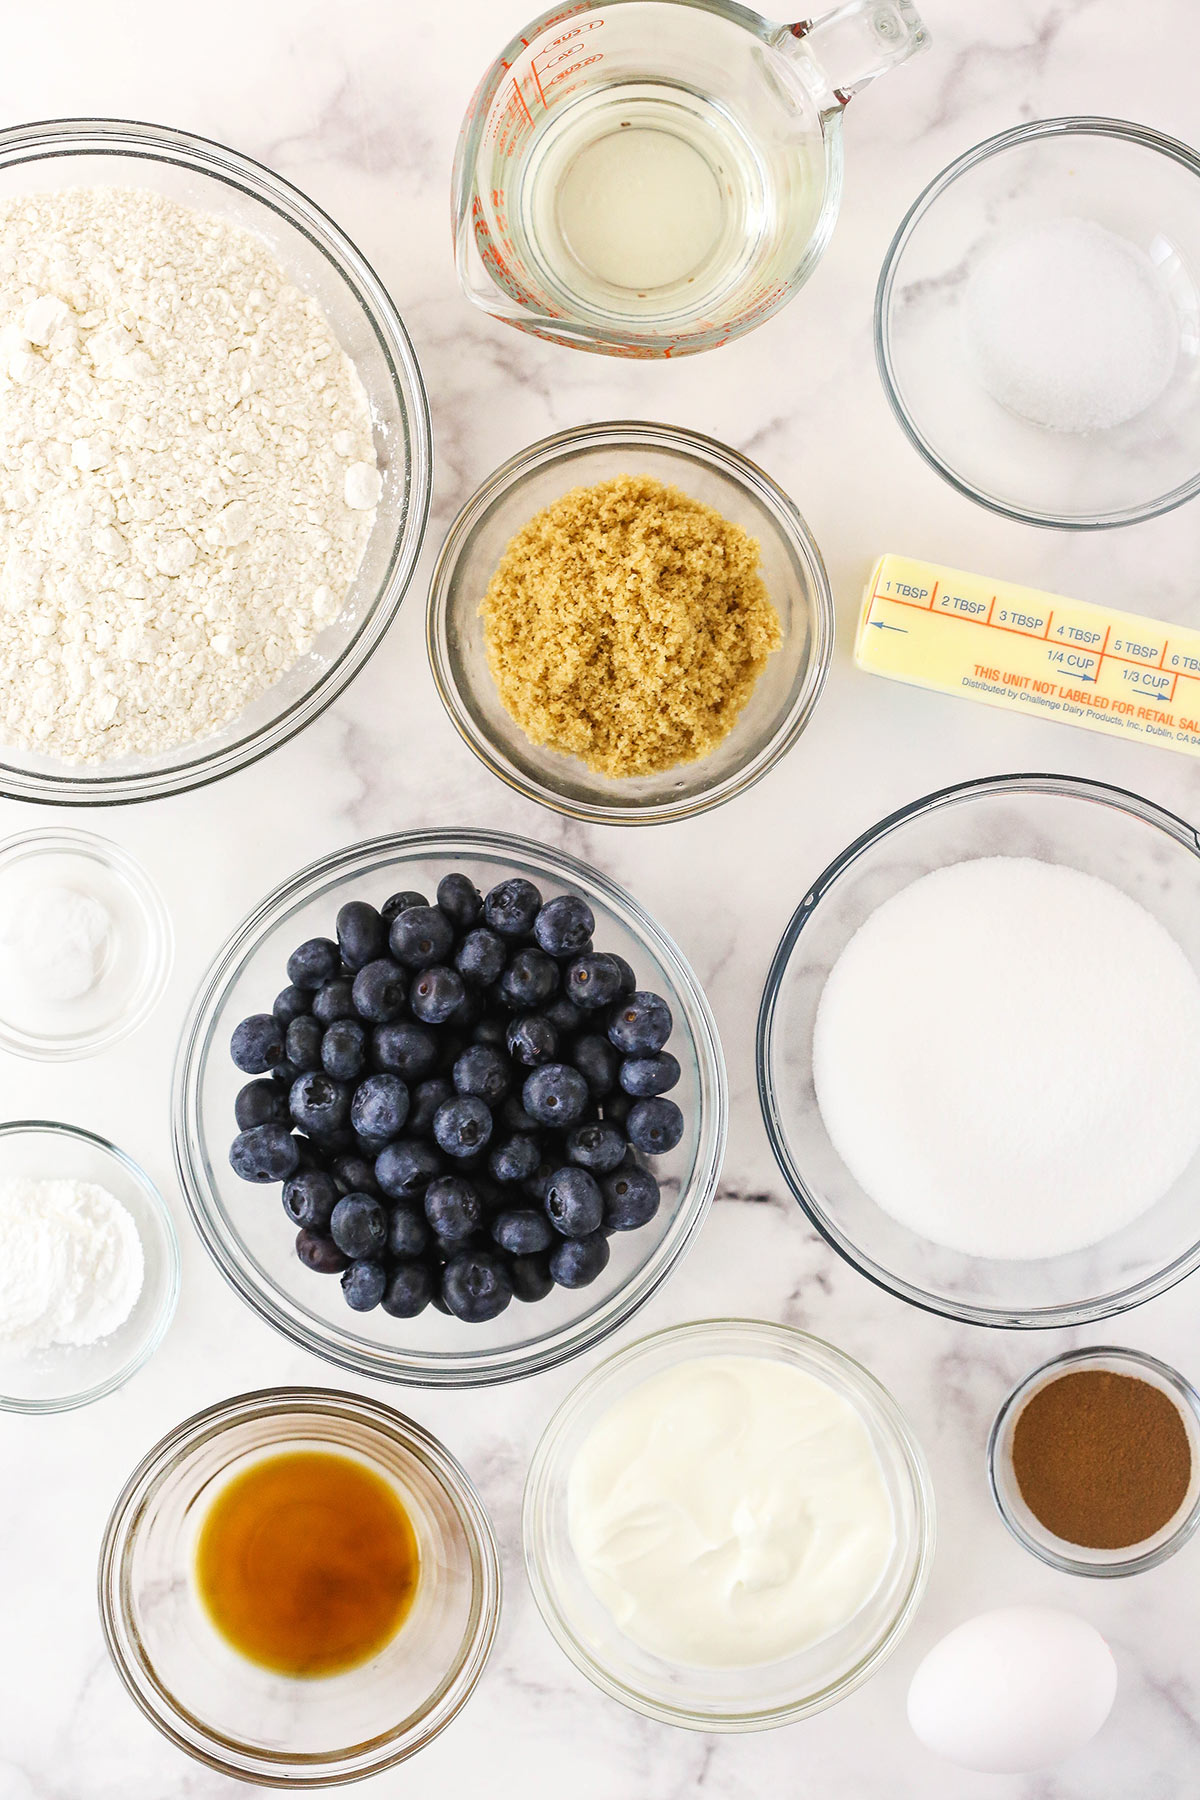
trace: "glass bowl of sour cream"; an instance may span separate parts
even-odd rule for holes
[[[920,1603],[933,1558],[934,1492],[920,1447],[894,1400],[868,1371],[828,1343],[789,1328],[754,1320],[709,1320],[660,1331],[616,1353],[583,1380],[554,1415],[534,1453],[524,1495],[526,1567],[542,1618],[565,1653],[604,1693],[659,1722],[710,1732],[749,1732],[793,1722],[834,1704],[870,1678],[900,1641]]]

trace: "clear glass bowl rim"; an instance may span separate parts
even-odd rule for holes
[[[1160,516],[1180,506],[1200,492],[1200,472],[1153,500],[1099,514],[1065,515],[1022,508],[996,498],[962,477],[941,458],[921,431],[904,403],[892,363],[890,324],[894,280],[901,255],[924,216],[955,181],[998,153],[1045,138],[1073,135],[1110,138],[1163,154],[1200,178],[1200,155],[1184,142],[1144,125],[1098,115],[1069,115],[1025,123],[998,133],[965,151],[930,181],[906,212],[888,247],[877,282],[873,331],[877,369],[889,405],[906,436],[928,464],[961,495],[1002,516],[1034,526],[1077,531],[1115,528]]]
[[[0,842],[0,862],[10,854],[40,845],[45,851],[83,849],[113,867],[138,897],[151,924],[153,972],[137,1007],[102,1031],[61,1041],[39,1041],[0,1022],[0,1046],[25,1059],[49,1062],[78,1060],[110,1048],[140,1028],[160,1001],[171,973],[175,950],[173,925],[158,887],[142,863],[122,846],[95,833],[67,828],[36,828],[16,834]]]
[[[1160,830],[1194,856],[1200,857],[1200,834],[1183,819],[1139,795],[1117,786],[1071,775],[1019,772],[969,780],[936,790],[892,812],[855,838],[822,872],[794,911],[772,960],[758,1014],[755,1057],[760,1107],[773,1154],[789,1189],[816,1230],[855,1270],[886,1292],[926,1312],[966,1323],[1005,1329],[1050,1329],[1093,1322],[1125,1311],[1163,1293],[1200,1266],[1200,1233],[1192,1247],[1151,1277],[1102,1298],[1019,1312],[946,1301],[892,1274],[865,1257],[835,1226],[792,1162],[779,1127],[769,1049],[776,1006],[789,963],[805,925],[834,883],[864,854],[917,816],[978,798],[1026,793],[1081,799],[1113,808]]]
[[[494,1528],[475,1487],[459,1462],[431,1432],[383,1403],[341,1390],[287,1386],[248,1392],[223,1399],[182,1421],[148,1451],[128,1478],[109,1513],[99,1554],[97,1588],[101,1625],[109,1655],[125,1688],[148,1720],[182,1750],[219,1772],[256,1785],[293,1789],[336,1786],[373,1775],[408,1759],[440,1733],[468,1701],[490,1656],[499,1623],[503,1578]],[[215,1736],[191,1721],[208,1742],[203,1748],[175,1726],[155,1681],[146,1678],[128,1648],[133,1635],[124,1604],[122,1569],[124,1553],[143,1516],[151,1487],[171,1464],[176,1464],[198,1445],[260,1415],[276,1416],[284,1409],[299,1418],[316,1413],[338,1416],[385,1435],[422,1463],[452,1500],[471,1551],[476,1623],[455,1670],[443,1685],[429,1714],[401,1745],[350,1768],[329,1772],[328,1759],[312,1756],[247,1757],[241,1766],[227,1760],[234,1741]]]
[[[467,500],[447,530],[431,577],[427,622],[427,647],[434,680],[442,704],[459,734],[488,769],[514,791],[579,821],[626,825],[655,825],[694,817],[744,793],[771,770],[790,749],[806,727],[821,696],[832,659],[835,634],[835,609],[828,575],[818,547],[796,505],[774,479],[736,449],[702,433],[653,421],[613,420],[567,428],[524,447],[495,469]],[[786,713],[756,757],[716,785],[689,796],[636,806],[572,799],[516,769],[499,744],[482,733],[461,700],[451,667],[447,637],[449,597],[458,563],[478,524],[494,504],[518,487],[528,474],[577,450],[621,447],[674,450],[714,465],[766,506],[807,571],[813,603],[812,642],[807,664],[796,675]]]
[[[271,891],[231,932],[201,979],[180,1033],[173,1080],[172,1135],[176,1170],[189,1213],[204,1246],[225,1279],[258,1316],[300,1347],[358,1376],[410,1386],[460,1388],[494,1384],[543,1372],[595,1346],[625,1322],[669,1277],[703,1224],[720,1176],[728,1125],[729,1102],[726,1072],[716,1024],[704,992],[680,949],[634,898],[601,871],[560,850],[513,835],[472,828],[444,828],[383,835],[347,846],[311,863]],[[669,972],[673,985],[689,999],[700,1029],[694,1041],[702,1092],[697,1155],[688,1189],[682,1195],[664,1244],[671,1240],[670,1252],[615,1293],[596,1317],[565,1328],[541,1344],[518,1350],[485,1351],[450,1368],[414,1352],[408,1362],[377,1363],[353,1348],[319,1343],[275,1308],[243,1270],[211,1217],[207,1188],[194,1151],[198,1038],[206,1017],[247,957],[247,947],[310,887],[382,854],[454,857],[480,851],[513,860],[515,866],[595,888],[608,906],[651,944]]]
[[[333,703],[361,670],[393,622],[411,582],[423,544],[432,492],[433,439],[428,399],[411,340],[387,289],[354,243],[319,205],[275,171],[220,142],[165,126],[117,118],[60,118],[21,124],[0,131],[0,169],[66,155],[107,154],[174,163],[238,188],[281,217],[319,247],[361,302],[410,425],[408,500],[385,579],[354,637],[313,686],[268,725],[218,750],[193,754],[190,746],[180,746],[177,761],[163,769],[138,775],[37,774],[7,765],[0,745],[0,795],[14,800],[72,806],[130,804],[190,791],[247,766],[289,741]]]
[[[165,1264],[162,1295],[154,1324],[134,1355],[102,1382],[70,1394],[47,1399],[25,1399],[0,1394],[0,1412],[28,1415],[47,1415],[74,1410],[94,1402],[117,1390],[146,1364],[157,1349],[174,1316],[179,1295],[181,1276],[180,1248],[173,1220],[162,1194],[136,1161],[112,1142],[84,1128],[44,1119],[24,1119],[0,1123],[0,1139],[24,1133],[50,1134],[71,1138],[114,1158],[139,1187],[164,1228]]]
[[[871,1678],[899,1644],[920,1605],[932,1567],[936,1534],[936,1507],[933,1484],[923,1451],[904,1413],[888,1390],[869,1369],[831,1342],[788,1325],[753,1318],[713,1317],[658,1329],[613,1352],[581,1378],[554,1410],[535,1447],[525,1482],[522,1511],[522,1535],[526,1572],[536,1605],[546,1627],[569,1660],[607,1696],[660,1723],[715,1733],[742,1733],[774,1728],[809,1717],[846,1697]],[[874,1645],[843,1678],[815,1694],[775,1708],[715,1714],[668,1706],[644,1695],[609,1672],[579,1642],[553,1598],[553,1586],[542,1567],[537,1520],[547,1482],[564,1433],[589,1406],[614,1370],[638,1360],[659,1344],[689,1343],[718,1355],[732,1333],[756,1339],[766,1352],[783,1344],[842,1366],[891,1432],[911,1478],[916,1507],[915,1564],[909,1585],[887,1628]]]
[[[999,1408],[989,1434],[986,1455],[988,1485],[996,1511],[1014,1539],[1045,1564],[1061,1573],[1100,1578],[1122,1578],[1149,1570],[1166,1561],[1192,1537],[1200,1525],[1200,1492],[1169,1537],[1147,1553],[1131,1554],[1121,1561],[1103,1564],[1089,1562],[1071,1555],[1064,1539],[1060,1551],[1030,1535],[1008,1509],[1001,1492],[996,1470],[1000,1442],[1009,1417],[1016,1414],[1033,1389],[1042,1387],[1052,1372],[1087,1363],[1118,1361],[1132,1365],[1130,1372],[1149,1371],[1169,1386],[1182,1407],[1186,1407],[1200,1431],[1200,1394],[1178,1370],[1148,1353],[1120,1346],[1094,1345],[1062,1352],[1036,1368],[1013,1388]],[[1054,1536],[1047,1530],[1047,1540]]]

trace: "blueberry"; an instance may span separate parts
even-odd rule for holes
[[[292,1021],[288,1027],[285,1042],[287,1059],[299,1072],[310,1071],[322,1068],[321,1052],[323,1029],[315,1017],[302,1015]]]
[[[338,1248],[351,1258],[370,1257],[382,1252],[386,1246],[388,1230],[388,1215],[382,1203],[372,1195],[350,1194],[338,1199],[331,1216],[329,1234]]]
[[[488,1167],[495,1180],[503,1185],[526,1181],[531,1177],[541,1161],[540,1147],[535,1137],[524,1135],[515,1135],[492,1149],[489,1158]]]
[[[571,1289],[584,1287],[597,1279],[607,1265],[610,1253],[608,1242],[602,1231],[597,1231],[584,1238],[565,1241],[556,1245],[549,1255],[549,1270],[554,1281],[559,1285]]]
[[[468,1157],[486,1148],[492,1133],[493,1123],[490,1109],[482,1099],[471,1095],[457,1095],[440,1107],[434,1117],[433,1132],[435,1141],[446,1153],[457,1158]]]
[[[585,901],[578,896],[569,894],[552,898],[541,907],[534,922],[534,934],[540,948],[554,958],[569,958],[582,954],[590,941],[595,925],[594,915]]]
[[[614,958],[603,953],[584,956],[571,963],[566,971],[565,992],[574,1004],[582,1010],[592,1011],[611,1006],[621,997],[621,972]]]
[[[604,1097],[602,1104],[603,1117],[608,1121],[615,1124],[622,1129],[626,1129],[629,1114],[634,1104],[634,1100],[622,1090],[618,1090]]]
[[[339,1194],[357,1191],[377,1195],[379,1190],[374,1171],[374,1156],[368,1158],[356,1151],[337,1153],[329,1159],[328,1168],[339,1188]]]
[[[613,1046],[624,1055],[640,1056],[655,1053],[666,1044],[672,1029],[672,1016],[667,1004],[657,995],[639,990],[621,1001],[613,1010],[608,1019],[608,1037]]]
[[[659,1186],[653,1175],[639,1165],[631,1164],[608,1175],[602,1185],[604,1201],[604,1224],[611,1231],[637,1230],[655,1216],[660,1204]]]
[[[339,1081],[356,1082],[366,1069],[368,1041],[366,1027],[356,1019],[342,1018],[334,1021],[325,1031],[321,1043],[321,1064],[326,1074]]]
[[[331,1216],[340,1196],[336,1183],[331,1175],[319,1169],[300,1170],[285,1184],[282,1197],[284,1210],[295,1225],[323,1234],[328,1232]]]
[[[522,878],[514,876],[491,889],[484,900],[484,915],[487,926],[505,938],[522,938],[531,935],[537,914],[541,907],[542,897],[534,884]]]
[[[387,927],[376,908],[363,900],[350,900],[339,909],[336,919],[336,934],[341,955],[346,964],[355,971],[385,955],[387,946]]]
[[[577,1070],[560,1063],[552,1063],[536,1069],[526,1078],[522,1090],[522,1103],[532,1118],[540,1124],[567,1128],[583,1118],[590,1097],[584,1077]]]
[[[292,1119],[300,1129],[311,1135],[326,1136],[341,1129],[349,1120],[351,1091],[345,1084],[334,1080],[323,1073],[308,1071],[299,1074],[290,1089],[289,1104]]]
[[[459,932],[465,932],[475,925],[482,911],[482,898],[478,890],[466,875],[452,871],[442,878],[438,885],[436,896],[438,906],[447,916]]]
[[[537,1124],[526,1112],[518,1096],[510,1093],[502,1103],[499,1113],[500,1119],[507,1130],[515,1134],[536,1136],[540,1128]]]
[[[618,1083],[619,1063],[617,1053],[606,1038],[592,1032],[575,1039],[568,1052],[571,1063],[583,1076],[591,1093],[598,1098],[603,1098],[614,1090]]]
[[[504,1098],[512,1084],[512,1071],[509,1059],[501,1051],[486,1045],[473,1045],[466,1048],[453,1064],[453,1082],[455,1090],[461,1095],[472,1095],[485,1101],[489,1107],[494,1107]]]
[[[269,1080],[256,1080],[245,1085],[238,1093],[234,1107],[235,1117],[239,1130],[245,1131],[262,1124],[285,1123],[290,1119],[286,1093],[279,1084]]]
[[[385,957],[365,965],[355,976],[352,989],[354,1007],[361,1018],[372,1023],[385,1023],[397,1018],[404,1008],[408,990],[408,978],[395,962]]]
[[[589,1022],[585,1013],[563,994],[559,994],[542,1009],[541,1015],[553,1025],[561,1040],[572,1038],[587,1031]]]
[[[635,1098],[655,1096],[667,1092],[679,1082],[681,1071],[677,1059],[668,1052],[658,1052],[651,1055],[627,1058],[622,1061],[619,1073],[620,1085],[625,1092]]]
[[[474,1187],[459,1175],[438,1176],[430,1182],[425,1192],[424,1207],[426,1218],[439,1239],[449,1243],[469,1238],[481,1226],[483,1209]]]
[[[630,1111],[626,1126],[629,1142],[643,1154],[655,1156],[667,1153],[678,1144],[683,1134],[684,1120],[680,1108],[669,1099],[655,1097],[637,1100]]]
[[[376,1158],[375,1173],[378,1184],[383,1193],[391,1199],[412,1199],[422,1195],[430,1180],[440,1173],[443,1165],[436,1152],[425,1143],[407,1138],[388,1144]]]
[[[327,938],[315,937],[304,942],[294,950],[287,963],[287,974],[290,983],[301,989],[312,990],[320,988],[339,974],[341,955],[337,944]]]
[[[237,1134],[230,1147],[229,1161],[236,1174],[245,1181],[261,1183],[286,1181],[298,1168],[299,1155],[295,1139],[285,1125],[268,1122]]]
[[[480,995],[484,1010],[481,1017],[471,1029],[468,1035],[471,1043],[484,1045],[501,1050],[506,1050],[508,1022],[499,1012],[490,1010],[486,996]]]
[[[396,1318],[413,1318],[424,1310],[433,1296],[434,1280],[431,1270],[424,1263],[405,1261],[394,1266],[388,1279],[381,1302],[384,1311]]]
[[[513,1288],[507,1268],[500,1258],[484,1250],[471,1249],[459,1253],[447,1265],[442,1276],[442,1295],[451,1312],[465,1322],[478,1323],[492,1319],[505,1309],[512,1298]]]
[[[570,1161],[596,1174],[606,1174],[617,1168],[625,1158],[627,1143],[624,1133],[610,1122],[592,1122],[577,1126],[568,1135],[566,1142],[567,1153]]]
[[[543,1156],[537,1167],[529,1178],[521,1184],[522,1191],[539,1204],[544,1205],[547,1193],[560,1164]]]
[[[455,1093],[452,1080],[438,1076],[422,1081],[410,1089],[410,1110],[407,1129],[411,1135],[419,1137],[431,1135],[434,1117],[439,1107]]]
[[[357,1312],[371,1311],[381,1303],[387,1284],[387,1274],[383,1264],[375,1259],[354,1260],[342,1275],[341,1288],[347,1305]]]
[[[482,1023],[486,1012],[485,998],[479,990],[464,987],[464,992],[448,1021],[456,1031],[472,1034],[477,1026]],[[455,973],[455,980],[462,979]]]
[[[349,1260],[327,1236],[301,1229],[296,1237],[296,1252],[301,1263],[311,1271],[323,1274],[336,1274],[346,1270]]]
[[[313,995],[301,988],[289,985],[277,996],[273,1005],[273,1014],[285,1031],[293,1019],[310,1011]]]
[[[385,902],[380,910],[382,920],[389,929],[397,916],[402,912],[416,906],[423,907],[429,905],[426,896],[414,890],[403,890],[394,894]]]
[[[535,1303],[545,1298],[552,1290],[554,1283],[549,1270],[549,1258],[543,1253],[532,1255],[515,1257],[510,1260],[509,1271],[515,1298],[527,1303]]]
[[[488,988],[499,979],[505,967],[507,952],[503,939],[488,928],[477,928],[468,932],[459,945],[454,957],[454,965],[465,981],[475,988]]]
[[[559,987],[559,966],[544,952],[534,947],[524,947],[514,954],[500,980],[498,994],[501,1004],[515,1011],[535,1011],[551,1000]]]
[[[419,906],[408,908],[397,916],[390,927],[389,941],[392,957],[409,969],[423,969],[446,963],[454,947],[454,929],[449,918],[436,907]]]
[[[529,1208],[501,1211],[491,1222],[491,1234],[501,1249],[513,1256],[530,1255],[548,1249],[555,1240],[555,1233],[542,1209]]]
[[[444,1023],[454,1014],[465,997],[465,987],[461,976],[449,967],[434,966],[423,969],[414,977],[409,994],[410,1009],[416,1018],[424,1023],[436,1025]]]
[[[597,1181],[587,1170],[574,1166],[564,1166],[554,1172],[545,1195],[545,1210],[552,1225],[564,1237],[583,1238],[598,1230],[603,1218],[603,1197]]]
[[[408,1118],[410,1107],[409,1091],[402,1079],[392,1073],[377,1073],[366,1078],[355,1088],[350,1109],[350,1122],[354,1130],[364,1139],[379,1147],[400,1135]]]
[[[421,1255],[428,1245],[430,1233],[425,1217],[414,1205],[401,1201],[390,1208],[388,1223],[387,1250],[391,1256],[399,1258],[415,1257]]]
[[[613,962],[617,965],[621,980],[620,992],[622,997],[631,995],[637,990],[637,981],[635,972],[627,960],[615,953],[609,953]]]
[[[285,1057],[272,1066],[270,1072],[272,1079],[281,1085],[285,1090],[289,1089],[299,1072]]]
[[[231,1041],[231,1056],[235,1066],[245,1073],[253,1075],[263,1074],[285,1060],[285,1030],[273,1014],[257,1014],[244,1019],[234,1030]]]
[[[428,1027],[415,1021],[397,1020],[378,1027],[372,1036],[372,1052],[375,1062],[381,1070],[399,1075],[411,1086],[431,1075],[437,1066],[439,1049],[437,1035]]]
[[[506,1033],[506,1046],[512,1058],[523,1067],[536,1068],[552,1062],[559,1050],[559,1035],[553,1024],[543,1015],[531,1014],[511,1020]]]
[[[356,1018],[356,1009],[354,1005],[352,980],[340,976],[319,989],[313,998],[312,1015],[325,1027],[338,1020]]]

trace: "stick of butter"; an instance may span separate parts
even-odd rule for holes
[[[896,555],[883,555],[875,565],[865,591],[854,657],[866,671],[990,704],[1200,755],[1200,632]]]

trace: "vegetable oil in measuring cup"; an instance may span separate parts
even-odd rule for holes
[[[808,181],[804,147],[796,143],[790,155],[766,154],[727,108],[708,97],[666,82],[624,82],[590,88],[575,103],[549,113],[525,157],[512,220],[522,253],[568,310],[617,321],[672,322],[734,315],[746,306],[748,289],[769,286],[769,264],[793,232],[780,224],[819,207],[821,180]]]

